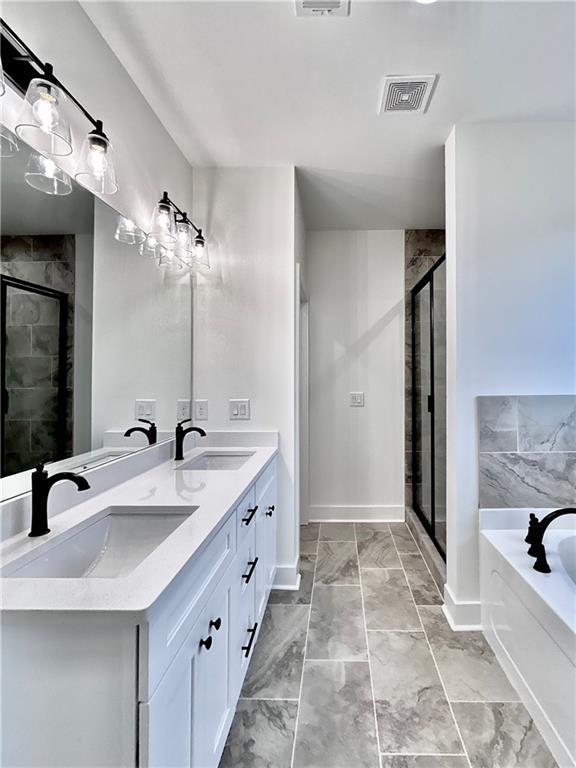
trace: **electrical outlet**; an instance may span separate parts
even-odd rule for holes
[[[364,399],[364,392],[350,392],[350,407],[364,407],[365,404]]]
[[[208,420],[208,400],[194,400],[195,412],[195,421],[204,421]]]
[[[135,401],[135,419],[146,419],[150,421],[155,421],[156,415],[156,400],[150,399],[140,399]]]
[[[177,402],[177,408],[176,419],[178,422],[191,419],[191,405],[190,400],[184,399],[179,399]]]
[[[229,416],[230,420],[250,420],[250,399],[231,399],[229,402]]]

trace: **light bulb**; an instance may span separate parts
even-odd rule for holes
[[[118,187],[113,159],[113,151],[112,146],[102,129],[102,122],[97,120],[94,130],[89,133],[83,143],[75,177],[83,186],[95,193],[108,195],[113,194],[117,191]]]
[[[102,178],[107,170],[108,166],[106,147],[99,146],[96,142],[91,142],[90,149],[87,158],[87,165],[96,178]]]
[[[59,123],[60,117],[56,97],[47,89],[38,89],[37,97],[32,106],[32,113],[40,128],[47,133],[50,133],[55,126]]]

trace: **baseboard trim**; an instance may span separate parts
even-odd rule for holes
[[[273,588],[279,590],[298,590],[300,586],[300,574],[298,570],[298,560],[294,564],[284,565],[278,565],[276,569]]]
[[[452,630],[458,631],[481,630],[481,605],[480,601],[460,601],[456,600],[448,585],[444,584],[444,604],[442,607],[443,612]]]
[[[372,521],[391,522],[403,522],[405,518],[404,511],[404,505],[359,505],[355,506],[345,505],[310,505],[308,509],[308,522],[368,522]]]

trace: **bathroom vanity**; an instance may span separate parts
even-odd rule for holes
[[[167,461],[103,493],[97,494],[50,519],[51,534],[30,540],[25,530],[2,544],[2,765],[63,768],[193,766],[197,768],[216,768],[222,753],[244,678],[256,641],[276,569],[276,523],[277,509],[276,447],[243,449],[195,449],[187,453],[184,462]]]

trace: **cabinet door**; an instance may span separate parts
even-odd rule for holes
[[[257,630],[255,612],[255,591],[256,573],[259,567],[258,563],[252,577],[247,581],[249,573],[256,556],[255,551],[255,538],[254,529],[244,540],[238,552],[233,580],[231,630],[232,634],[230,666],[231,683],[234,703],[239,695],[248,666],[255,639],[250,641]]]
[[[263,478],[257,484],[256,502],[258,506],[259,516],[257,534],[257,549],[262,561],[261,588],[257,594],[258,615],[262,616],[275,575],[276,566],[277,504],[277,487],[276,474],[273,468],[266,472]]]
[[[232,583],[226,576],[210,600],[199,621],[200,638],[198,642],[193,696],[192,715],[193,768],[217,768],[234,712],[235,701],[232,697],[229,665],[231,636],[231,597]]]

